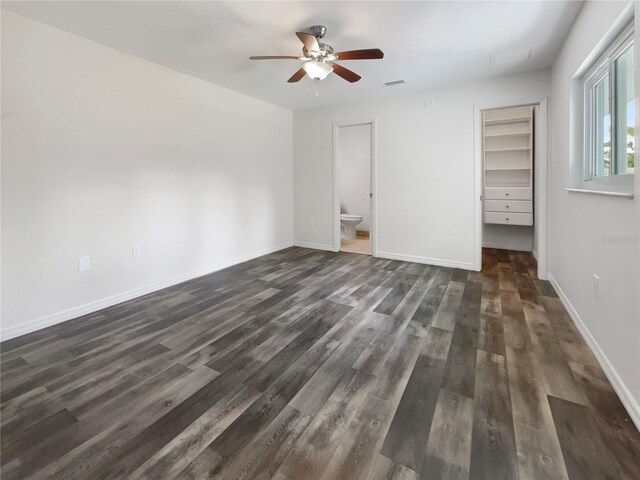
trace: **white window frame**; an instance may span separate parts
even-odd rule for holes
[[[584,108],[584,146],[583,180],[586,188],[626,187],[628,189],[633,189],[634,173],[618,174],[603,176],[592,176],[592,168],[594,155],[593,146],[593,131],[591,115],[593,108],[593,87],[609,73],[609,90],[611,125],[611,157],[612,167],[616,160],[616,151],[615,146],[616,132],[614,126],[616,119],[614,92],[615,92],[615,83],[614,63],[634,42],[633,20],[616,38],[600,57],[596,60],[590,70],[583,76]],[[634,73],[637,82],[638,69],[634,62]],[[635,99],[635,108],[638,108],[638,99]],[[637,151],[636,153],[636,166],[637,164]],[[633,48],[639,48],[635,44]]]

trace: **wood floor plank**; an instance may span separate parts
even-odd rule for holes
[[[195,459],[179,475],[189,478],[197,478],[210,472],[214,471],[218,474],[228,468],[232,459],[231,454],[243,446],[246,442],[250,441],[280,413],[306,383],[327,360],[339,344],[329,340],[323,344],[315,346],[293,364],[245,411]],[[248,384],[253,387],[252,382]]]
[[[341,478],[358,479],[364,479],[369,476],[375,457],[379,450],[382,438],[388,426],[394,411],[395,404],[391,399],[383,400],[370,393],[366,397],[357,415],[351,422],[348,429],[331,460],[326,466],[321,479],[330,480]]]
[[[62,455],[46,467],[42,467],[30,477],[39,480],[53,476],[57,478],[88,478],[93,470],[99,468],[110,461],[110,454],[118,452],[122,446],[192,395],[211,380],[210,370],[205,367],[185,374],[184,367],[176,365],[130,392],[102,407],[90,417],[80,422],[81,428],[66,442],[72,446]]]
[[[248,387],[242,387],[238,390],[231,390],[226,396],[150,458],[129,476],[130,479],[145,478],[150,480],[160,478],[176,478],[185,467],[192,461],[243,412],[260,396],[260,392]]]
[[[640,434],[550,284],[535,278],[536,260],[528,253],[484,248],[482,273],[350,254],[291,247],[0,344],[0,473],[3,479],[95,478],[172,479],[194,478],[355,479],[535,479],[618,478],[635,480],[640,466]]]
[[[518,454],[518,468],[520,480],[535,480],[540,478],[564,480],[568,478],[554,424],[547,398],[543,376],[534,353],[528,350],[515,349],[507,347],[506,353],[516,446]]]
[[[391,315],[395,309],[410,290],[411,286],[403,282],[399,282],[396,286],[394,286],[387,296],[383,300],[374,310],[375,312],[384,314]]]
[[[442,386],[448,390],[472,398],[474,397],[478,338],[478,333],[471,328],[458,322],[454,329],[448,354],[446,368]]]
[[[527,326],[521,301],[517,290],[508,290],[502,289],[500,292],[504,336],[505,344],[514,348],[532,348],[530,335]]]
[[[360,315],[361,319],[360,328],[356,328],[345,334],[338,334],[341,339],[341,343],[334,351],[332,356],[299,391],[290,403],[291,406],[311,417],[315,416],[340,383],[345,375],[349,375],[352,370],[351,366],[364,350],[376,333],[375,329],[367,325],[367,315]]]
[[[454,281],[453,280],[449,282],[441,301],[432,325],[439,328],[453,331],[455,326],[455,317],[461,305],[462,296],[464,291],[465,283]]]
[[[127,442],[118,450],[113,452],[110,462],[105,462],[92,474],[94,478],[108,478],[114,475],[124,477],[133,472],[203,414],[222,399],[227,387],[233,385],[245,375],[249,374],[259,366],[259,362],[247,358],[235,366],[234,370],[219,375],[165,415]],[[111,462],[115,462],[116,469]]]
[[[361,405],[374,379],[372,375],[360,372],[351,368],[341,379],[340,383],[314,417],[311,423],[298,440],[276,473],[275,478],[287,479],[310,478],[320,478]]]
[[[474,416],[471,451],[470,472],[470,478],[518,479],[518,470],[513,425],[511,403],[506,366],[504,357],[478,350],[477,369],[474,405]]]
[[[425,455],[420,471],[420,479],[464,480],[469,478],[469,466],[471,454],[471,443],[473,420],[473,399],[442,389],[439,393],[437,404],[432,423]]]
[[[399,465],[383,455],[377,454],[373,460],[368,480],[417,480],[419,477],[415,471],[402,465]]]
[[[416,362],[386,436],[380,452],[398,464],[403,465],[419,473],[421,468],[438,396],[439,389],[437,388],[441,383],[445,365],[445,359],[430,357],[423,348]]]
[[[428,329],[432,324],[435,318],[451,277],[451,271],[438,270],[431,278],[426,292],[418,307],[412,316],[407,332],[417,336],[425,336]]]
[[[238,454],[232,464],[217,476],[224,478],[267,480],[272,478],[277,470],[281,467],[286,456],[311,420],[308,416],[289,406],[285,406],[278,416],[260,434],[243,449]]]
[[[602,440],[589,409],[585,406],[558,398],[549,396],[549,402],[557,432],[569,478],[573,480],[577,479],[610,480],[621,478],[612,456]]]
[[[598,366],[597,360],[583,339],[564,308],[558,297],[543,297],[540,298],[546,312],[563,351],[568,360],[586,365]]]
[[[637,447],[640,443],[640,433],[633,423],[623,404],[613,390],[599,367],[588,366],[572,363],[570,365],[581,385],[591,408],[602,439],[612,453],[621,473],[621,477],[631,479],[638,476],[640,469],[640,451]]]

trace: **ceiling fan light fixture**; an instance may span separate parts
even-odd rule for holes
[[[336,62],[344,60],[366,60],[381,59],[385,56],[382,51],[376,48],[370,49],[350,50],[334,53],[333,47],[320,41],[326,32],[326,27],[319,25],[311,26],[311,33],[303,32],[295,32],[302,45],[303,57],[277,55],[263,56],[251,56],[249,60],[264,60],[287,59],[300,60],[304,62],[301,67],[287,80],[288,84],[298,82],[306,75],[317,81],[325,79],[332,72],[350,83],[354,83],[362,79],[359,75]]]
[[[321,80],[327,77],[327,75],[333,71],[333,66],[321,61],[311,60],[304,63],[303,68],[309,77],[315,80]]]

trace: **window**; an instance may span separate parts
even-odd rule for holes
[[[614,41],[609,49],[595,62],[595,66],[584,76],[585,146],[585,181],[609,181],[622,176],[633,177],[636,159],[635,132],[634,59],[633,28],[630,26]]]

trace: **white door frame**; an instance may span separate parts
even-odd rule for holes
[[[548,99],[545,97],[541,99],[531,99],[521,98],[487,104],[474,105],[474,150],[475,154],[474,183],[474,269],[478,271],[482,270],[482,233],[483,221],[482,206],[483,184],[483,157],[482,110],[528,105],[539,105],[539,116],[536,120],[536,127],[535,132],[541,136],[539,143],[540,147],[534,158],[534,167],[540,175],[533,175],[542,180],[539,185],[535,185],[535,190],[539,193],[534,200],[538,215],[535,229],[537,242],[538,279],[547,279],[547,264],[548,256],[547,233],[548,211],[548,152],[549,148],[548,133]]]
[[[366,125],[371,125],[370,172],[370,218],[371,216],[370,247],[372,256],[377,256],[377,197],[376,193],[377,183],[377,154],[376,150],[377,124],[375,117],[369,118],[337,122],[333,122],[333,221],[334,229],[333,250],[339,252],[341,247],[340,208],[340,153],[339,142],[340,128],[346,127]]]

